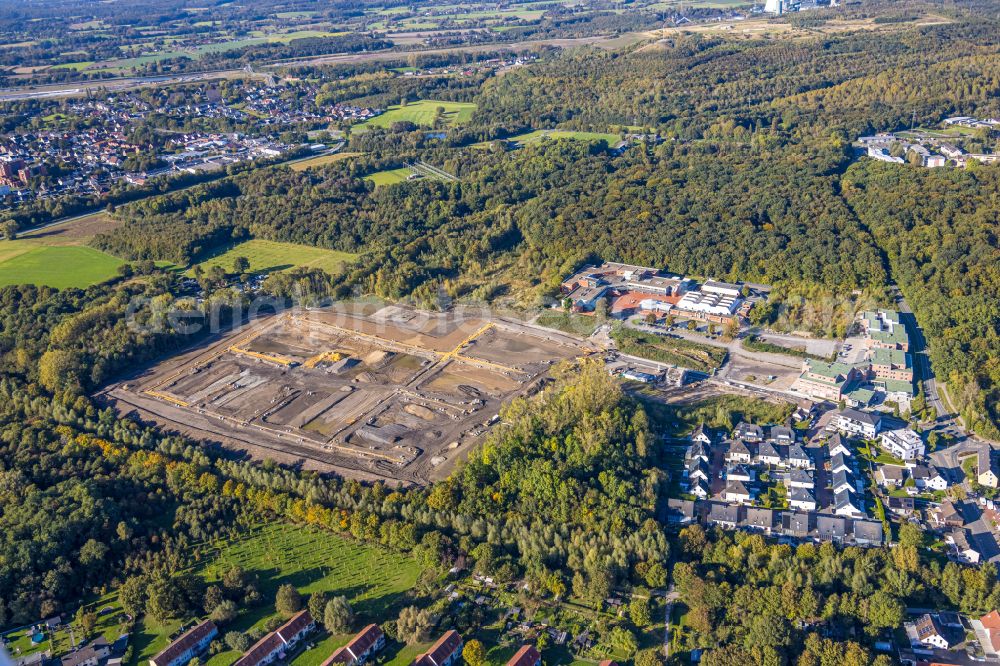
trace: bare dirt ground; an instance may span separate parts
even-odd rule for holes
[[[120,409],[178,432],[244,454],[367,480],[379,478],[406,485],[418,485],[446,476],[461,457],[488,434],[503,403],[536,390],[553,363],[593,352],[588,343],[516,322],[456,310],[445,313],[430,313],[400,306],[365,303],[331,309],[298,311],[264,318],[105,388],[99,395]]]

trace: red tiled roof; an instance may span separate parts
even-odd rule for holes
[[[275,631],[263,637],[255,644],[238,660],[232,666],[256,666],[264,660],[269,655],[283,647],[285,645]]]
[[[275,631],[285,643],[289,643],[295,635],[314,622],[307,609],[298,613],[291,618],[283,625]]]
[[[455,630],[449,630],[435,643],[427,653],[419,655],[414,662],[416,666],[439,666],[457,651],[462,643],[462,638]]]
[[[604,660],[600,662],[599,661],[599,666],[618,666],[616,662],[612,660]]]
[[[178,639],[169,645],[151,660],[160,665],[164,666],[185,652],[200,641],[214,630],[216,630],[216,625],[210,619],[194,627],[180,636]]]
[[[321,666],[330,666],[335,663],[349,663],[362,654],[369,650],[384,634],[378,625],[374,624],[370,624],[363,629],[347,644],[336,650]]]
[[[988,635],[992,647],[995,651],[1000,649],[1000,613],[996,610],[994,610],[983,616],[980,620]]]
[[[521,647],[507,663],[507,666],[534,666],[539,663],[541,657],[536,648],[532,645],[525,645]]]

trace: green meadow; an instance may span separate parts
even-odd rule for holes
[[[421,100],[402,106],[398,105],[390,106],[386,112],[359,125],[358,128],[375,127],[389,128],[395,122],[408,121],[420,126],[432,127],[439,107],[444,109],[443,120],[447,125],[457,125],[468,121],[471,117],[476,108],[476,104],[472,103],[437,101],[433,100]]]
[[[336,273],[344,264],[354,260],[356,255],[349,253],[291,243],[287,243],[258,239],[253,239],[227,248],[197,264],[207,271],[213,266],[218,265],[228,272],[232,270],[235,258],[244,256],[249,260],[251,273],[269,273],[295,267],[308,267],[319,268],[329,273]],[[193,272],[193,265],[187,273]]]

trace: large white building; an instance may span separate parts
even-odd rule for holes
[[[733,314],[739,306],[740,301],[738,288],[729,289],[730,285],[708,281],[700,290],[687,292],[677,304],[676,309],[721,316],[728,316]]]
[[[884,431],[880,437],[881,447],[894,456],[904,460],[914,460],[923,456],[925,452],[925,445],[920,435],[909,428]]]
[[[861,437],[867,439],[874,439],[878,434],[881,428],[881,415],[871,413],[849,408],[836,414],[831,423],[834,428],[842,434],[854,437]]]

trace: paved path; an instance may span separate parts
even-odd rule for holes
[[[665,622],[664,645],[664,656],[669,659],[670,655],[671,633],[671,618],[674,602],[678,599],[679,595],[675,591],[673,582],[671,582],[667,593],[665,597]]]

